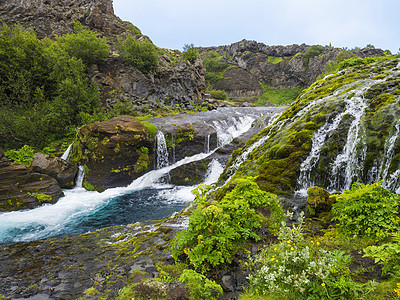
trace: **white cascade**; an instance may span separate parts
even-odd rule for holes
[[[169,163],[168,158],[168,151],[164,134],[160,131],[158,131],[156,135],[156,145],[157,149],[156,150],[156,158],[157,162],[156,167],[158,169],[168,166]]]
[[[61,157],[61,159],[67,160],[68,161],[71,151],[73,144],[74,143],[71,143]]]

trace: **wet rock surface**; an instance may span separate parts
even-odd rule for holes
[[[35,153],[31,166],[34,171],[39,173],[46,174],[56,179],[60,185],[61,188],[70,188],[74,187],[75,183],[75,179],[78,172],[78,168],[77,166],[57,157],[51,157],[47,155],[40,153]]]
[[[148,128],[139,121],[130,116],[120,116],[104,122],[99,122],[86,125],[82,127],[77,136],[77,140],[73,146],[71,160],[81,165],[85,165],[85,175],[83,184],[86,189],[102,191],[110,187],[123,186],[127,185],[137,178],[145,173],[152,168],[153,156],[153,146],[154,138],[150,133]]]
[[[19,210],[37,207],[45,203],[55,203],[63,194],[63,193],[57,181],[53,178],[45,174],[40,174],[32,171],[32,169],[24,165],[16,163],[9,162],[5,156],[3,151],[0,150],[0,212]]]
[[[167,250],[168,243],[177,232],[183,229],[186,218],[182,216],[161,221],[151,221],[124,226],[115,226],[80,235],[63,237],[31,242],[22,242],[10,245],[3,245],[0,249],[0,294],[13,299],[18,298],[37,297],[32,299],[75,299],[83,295],[84,291],[93,286],[103,293],[107,292],[110,298],[114,299],[118,294],[119,289],[126,285],[133,273],[137,271],[145,271],[151,277],[157,275],[150,270],[155,270],[155,263],[171,259]]]

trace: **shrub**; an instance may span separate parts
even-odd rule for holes
[[[204,271],[222,264],[230,262],[242,243],[249,239],[258,240],[261,238],[256,233],[263,223],[272,231],[276,231],[283,217],[283,212],[278,203],[277,196],[260,190],[258,186],[253,180],[253,178],[239,179],[236,186],[231,192],[227,193],[220,203],[206,201],[208,186],[201,185],[194,192],[196,196],[197,207],[190,216],[188,228],[177,235],[171,243],[172,255],[176,260],[183,254],[187,255],[191,265]],[[264,207],[269,210],[270,216],[268,220],[265,219],[254,210],[259,207]]]
[[[271,296],[275,299],[355,299],[358,294],[361,290],[361,285],[355,282],[349,277],[350,271],[347,266],[351,260],[350,256],[341,251],[335,250],[331,252],[321,249],[318,244],[311,241],[306,241],[302,235],[303,215],[301,214],[299,219],[299,223],[292,226],[292,228],[286,227],[284,221],[278,236],[280,242],[264,249],[255,257],[254,261],[250,263],[250,267],[253,271],[248,278],[251,284],[250,291],[256,295],[267,296]]]
[[[399,207],[400,195],[393,193],[382,186],[382,182],[367,185],[360,183],[354,183],[350,190],[345,190],[342,195],[337,196],[337,202],[332,207],[332,211],[335,215],[333,219],[339,221],[338,227],[341,233],[348,236],[355,236],[368,237],[377,240],[381,240],[389,236],[400,229],[400,222]]]
[[[304,67],[308,68],[309,62],[310,59],[317,56],[322,53],[323,49],[323,47],[319,45],[313,45],[304,53],[303,58],[303,63]]]
[[[213,99],[221,100],[225,100],[227,99],[227,95],[225,91],[221,90],[209,90],[211,91],[207,91]]]
[[[200,55],[203,61],[203,65],[206,70],[205,77],[207,83],[212,86],[212,85],[216,83],[220,80],[223,79],[223,73],[229,68],[229,64],[226,62],[222,61],[222,56],[217,53],[217,52],[213,50],[208,52],[204,52]]]
[[[183,54],[184,59],[188,60],[189,62],[193,64],[198,57],[199,57],[199,53],[197,48],[193,45],[195,44],[186,44],[183,49],[184,50],[182,54]]]
[[[218,296],[223,294],[222,287],[213,281],[209,280],[205,276],[194,271],[189,269],[185,269],[179,279],[179,281],[187,284],[189,288],[190,295],[190,299],[197,300],[204,299],[208,300],[209,299],[218,299]]]
[[[33,159],[35,150],[28,145],[24,145],[21,149],[17,150],[13,149],[5,152],[6,157],[11,161],[15,162],[29,166],[31,163]]]
[[[84,30],[82,26],[79,22],[76,22],[74,28],[77,33],[66,34],[62,36],[57,36],[56,40],[59,44],[61,48],[67,52],[69,56],[78,58],[82,60],[85,64],[89,65],[105,61],[109,54],[109,48],[107,43],[106,38],[97,38],[96,33],[89,30]]]
[[[159,55],[156,47],[151,41],[147,40],[141,42],[131,35],[127,35],[125,40],[118,38],[116,46],[122,58],[129,63],[133,65],[139,70],[144,73],[148,73],[155,70],[158,65]]]

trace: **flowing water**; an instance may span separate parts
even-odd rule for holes
[[[162,179],[170,170],[191,162],[203,159],[214,153],[216,149],[210,150],[209,137],[205,140],[204,153],[185,158],[171,165],[168,165],[168,155],[164,136],[160,130],[156,136],[157,144],[155,164],[156,168],[135,180],[129,185],[125,187],[111,188],[101,193],[94,191],[88,191],[82,188],[83,172],[83,167],[80,167],[76,188],[69,190],[64,190],[64,197],[60,198],[56,204],[47,204],[31,210],[0,213],[0,244],[35,240],[58,236],[88,232],[108,226],[128,224],[146,220],[161,219],[183,208],[195,198],[191,191],[196,186],[176,186],[164,183]],[[222,146],[249,129],[255,117],[241,115],[228,122],[221,122],[217,121],[213,124],[217,130],[218,145]],[[204,183],[210,184],[216,181],[224,169],[217,160],[212,160],[209,166],[207,175]],[[63,156],[68,159],[70,147]]]

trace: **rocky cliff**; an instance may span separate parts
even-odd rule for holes
[[[269,87],[275,89],[284,89],[298,87],[308,87],[316,80],[319,75],[325,72],[327,63],[331,62],[335,62],[342,58],[358,57],[381,56],[385,53],[380,49],[375,49],[371,47],[349,51],[343,49],[326,46],[311,46],[303,44],[299,45],[281,46],[270,46],[254,41],[243,40],[239,42],[224,46],[199,48],[201,53],[215,51],[221,56],[220,61],[228,63],[229,67],[225,71],[221,80],[214,84],[214,88],[218,89],[225,90],[230,97],[256,97],[261,95],[264,91],[260,83],[264,83]]]
[[[193,64],[181,60],[174,62],[165,54],[161,56],[157,71],[151,74],[144,74],[135,68],[126,64],[114,51],[104,64],[92,66],[88,72],[88,77],[99,85],[103,104],[112,107],[114,102],[118,100],[126,101],[133,105],[140,112],[144,106],[148,108],[157,108],[161,106],[171,106],[192,107],[202,102],[205,88],[204,70],[200,59]],[[142,36],[138,28],[128,22],[124,22],[114,14],[112,0],[99,1],[91,0],[78,0],[74,1],[56,0],[20,0],[16,1],[0,0],[0,19],[10,26],[20,23],[24,28],[34,30],[38,38],[48,37],[53,38],[57,35],[61,35],[74,32],[74,22],[78,21],[87,29],[92,30],[102,37],[106,37],[112,51],[116,50],[114,44],[118,37],[128,34],[134,35],[138,39],[149,38]],[[180,58],[180,51],[172,51],[164,49],[159,51]]]

